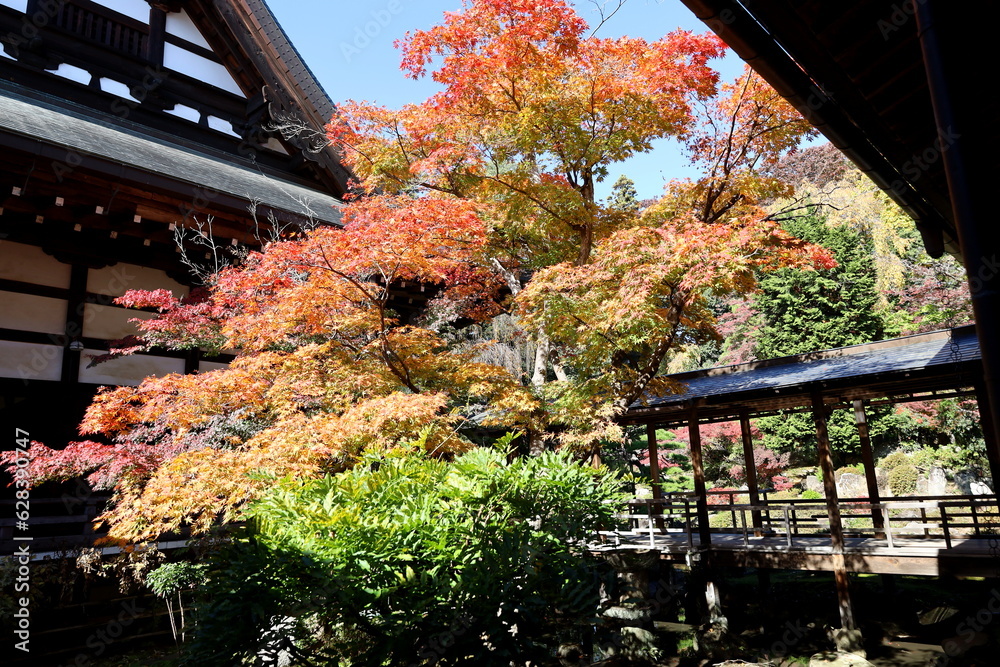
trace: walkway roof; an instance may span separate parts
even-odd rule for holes
[[[632,406],[623,419],[624,423],[679,423],[688,420],[692,406],[697,407],[699,420],[723,421],[735,418],[744,410],[756,415],[809,406],[814,392],[821,392],[826,402],[836,405],[847,404],[857,399],[896,402],[938,395],[964,393],[981,378],[981,356],[974,328],[968,326],[872,343],[748,363],[700,370],[667,376],[684,387],[680,393],[648,397]]]

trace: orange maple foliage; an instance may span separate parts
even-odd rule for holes
[[[206,293],[181,301],[166,293],[128,293],[120,303],[159,308],[160,316],[138,323],[147,343],[179,348],[239,349],[229,368],[188,376],[173,375],[100,393],[88,411],[81,431],[110,442],[79,442],[60,452],[35,445],[30,468],[35,481],[87,473],[95,484],[116,488],[116,502],[105,515],[114,537],[145,541],[189,523],[198,532],[232,518],[276,476],[315,476],[353,466],[363,453],[417,445],[442,454],[470,446],[462,431],[474,413],[477,425],[559,432],[564,442],[594,454],[603,440],[621,436],[613,419],[637,399],[672,387],[655,378],[677,341],[713,335],[715,322],[706,299],[754,290],[757,273],[783,266],[824,266],[832,260],[822,250],[791,238],[762,209],[763,200],[786,192],[785,185],[760,175],[758,168],[793,146],[808,130],[792,109],[750,73],[716,94],[717,76],[707,63],[723,51],[716,37],[677,31],[658,41],[585,37],[587,25],[561,0],[469,0],[436,28],[407,35],[401,43],[404,71],[418,78],[431,63],[442,91],[425,102],[394,111],[363,103],[346,103],[328,129],[365,191],[344,208],[344,229],[323,228],[250,254],[241,266],[222,270]],[[663,200],[640,215],[598,203],[594,188],[610,166],[667,135],[684,140],[704,177],[670,184]],[[477,361],[477,351],[439,326],[485,321],[503,312],[512,313],[521,327],[559,358],[564,379],[533,388],[504,368]],[[436,294],[420,319],[393,310],[393,293],[407,284],[419,284]]]
[[[693,121],[692,102],[712,95],[718,78],[707,61],[722,54],[722,44],[715,36],[678,31],[654,42],[634,38],[604,39],[585,36],[587,25],[565,1],[476,0],[463,2],[463,12],[447,13],[441,26],[409,34],[400,42],[404,69],[410,77],[424,76],[428,63],[440,64],[431,76],[445,88],[426,101],[394,111],[366,103],[342,103],[339,121],[330,125],[330,134],[367,191],[403,192],[415,187],[490,204],[492,252],[508,266],[533,268],[564,260],[587,263],[592,244],[624,223],[619,213],[595,200],[595,183],[606,175],[608,165],[650,148],[653,139],[682,135]]]
[[[475,362],[475,350],[451,350],[438,332],[404,322],[392,306],[393,291],[405,281],[440,288],[435,299],[455,317],[470,319],[491,315],[498,283],[480,267],[486,236],[474,203],[463,200],[377,196],[354,202],[345,212],[345,228],[321,228],[299,239],[276,243],[218,274],[206,301],[183,302],[161,293],[128,293],[122,302],[158,306],[161,316],[139,322],[140,328],[180,347],[206,337],[218,338],[218,347],[240,350],[229,367],[204,373],[149,378],[137,386],[100,391],[81,424],[81,433],[110,439],[111,445],[88,440],[59,451],[35,444],[29,469],[35,481],[86,474],[94,485],[116,489],[116,501],[102,518],[111,524],[111,537],[144,541],[186,525],[203,532],[219,519],[233,520],[242,506],[279,476],[311,476],[346,469],[364,453],[418,445],[440,455],[461,451],[471,445],[459,430],[465,409],[480,414],[480,424],[512,427],[527,424],[538,403],[505,369]]]

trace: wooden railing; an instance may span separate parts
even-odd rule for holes
[[[952,549],[956,540],[1000,537],[1000,508],[994,496],[922,496],[883,499],[876,503],[864,498],[838,500],[843,536],[847,538],[864,538],[889,547]],[[745,491],[710,492],[727,496],[728,503],[706,505],[705,510],[710,522],[709,537],[714,534],[741,535],[744,548],[753,548],[752,538],[776,538],[788,548],[796,547],[796,540],[815,545],[815,538],[832,539],[828,510],[824,499],[765,500],[755,505],[737,500],[748,495]],[[619,514],[632,536],[643,535],[643,543],[655,547],[658,536],[676,534],[692,549],[699,530],[698,497],[690,493],[671,493],[660,499],[637,499],[630,502],[626,511]],[[600,539],[621,542],[624,532],[604,530]]]

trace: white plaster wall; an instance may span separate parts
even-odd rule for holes
[[[85,85],[89,85],[93,75],[88,71],[82,68],[71,65],[67,63],[61,63],[57,69],[48,71],[59,76]],[[103,88],[103,82],[109,79],[101,79],[102,90]]]
[[[211,48],[190,17],[183,9],[177,13],[168,13],[166,17],[166,32],[181,38],[205,48]]]
[[[129,290],[145,290],[168,289],[177,297],[187,296],[188,288],[173,280],[160,270],[123,263],[119,263],[102,269],[89,269],[87,290],[93,293],[114,296],[120,296]]]
[[[71,269],[70,265],[62,263],[44,252],[40,247],[0,240],[0,278],[35,284],[61,288],[69,288]]]
[[[95,0],[95,3],[103,6],[142,22],[148,24],[150,13],[150,5],[144,0]]]
[[[61,377],[62,357],[65,351],[59,346],[34,344],[0,340],[0,377],[28,380],[41,380],[58,381]]]
[[[67,302],[64,300],[4,291],[0,291],[0,328],[62,335],[65,331]]]
[[[83,332],[83,337],[107,340],[120,339],[133,334],[138,334],[138,330],[135,324],[128,320],[135,319],[148,319],[155,316],[151,313],[130,309],[111,306],[103,306],[89,303],[85,305]]]
[[[222,65],[202,57],[172,44],[164,44],[164,67],[185,74],[205,83],[238,95],[245,96],[227,69]]]
[[[79,382],[83,383],[109,385],[138,385],[144,378],[184,372],[184,360],[180,359],[145,355],[132,355],[115,359],[87,368],[91,360],[89,355],[101,355],[101,351],[88,349],[81,353]]]

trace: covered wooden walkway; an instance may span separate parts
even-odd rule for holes
[[[602,532],[590,546],[593,553],[621,550],[653,550],[667,561],[716,567],[832,571],[836,570],[836,552],[824,501],[784,500],[756,505],[733,503],[709,506],[710,514],[729,517],[732,528],[711,528],[709,542],[703,544],[697,525],[697,498],[692,494],[673,494],[664,501],[636,501],[622,518],[629,527]],[[840,515],[851,522],[851,528],[843,530],[843,554],[846,572],[935,576],[996,576],[1000,551],[1000,512],[993,496],[940,496],[883,499],[877,504],[865,499],[839,499]],[[884,519],[877,529],[871,517],[876,512]],[[754,528],[753,516],[760,516],[760,528]]]
[[[594,549],[632,548],[659,549],[665,559],[697,562],[708,567],[728,565],[831,570],[835,576],[844,629],[855,629],[847,576],[848,572],[881,572],[938,575],[943,573],[996,575],[1000,543],[987,524],[997,524],[997,495],[935,498],[880,498],[866,412],[872,406],[970,396],[978,400],[993,484],[1000,483],[1000,447],[989,410],[979,345],[974,328],[970,326],[837,349],[669,376],[685,388],[681,393],[648,397],[628,409],[621,422],[646,425],[653,497],[642,511],[631,510],[632,531],[604,534]],[[771,503],[757,486],[750,423],[754,417],[809,411],[815,423],[818,461],[826,497],[820,501]],[[741,499],[732,497],[724,504],[710,503],[702,461],[701,424],[738,420],[741,426],[747,488]],[[827,425],[830,413],[840,408],[854,413],[867,488],[867,499],[839,499]],[[688,427],[695,492],[684,498],[664,496],[659,485],[659,458],[656,429]],[[712,529],[711,513],[730,513],[732,529]],[[921,526],[918,535],[908,534],[897,519],[915,522],[907,510],[916,510]],[[807,530],[801,523],[806,516],[813,525]],[[856,525],[865,525],[868,531],[858,533]]]

